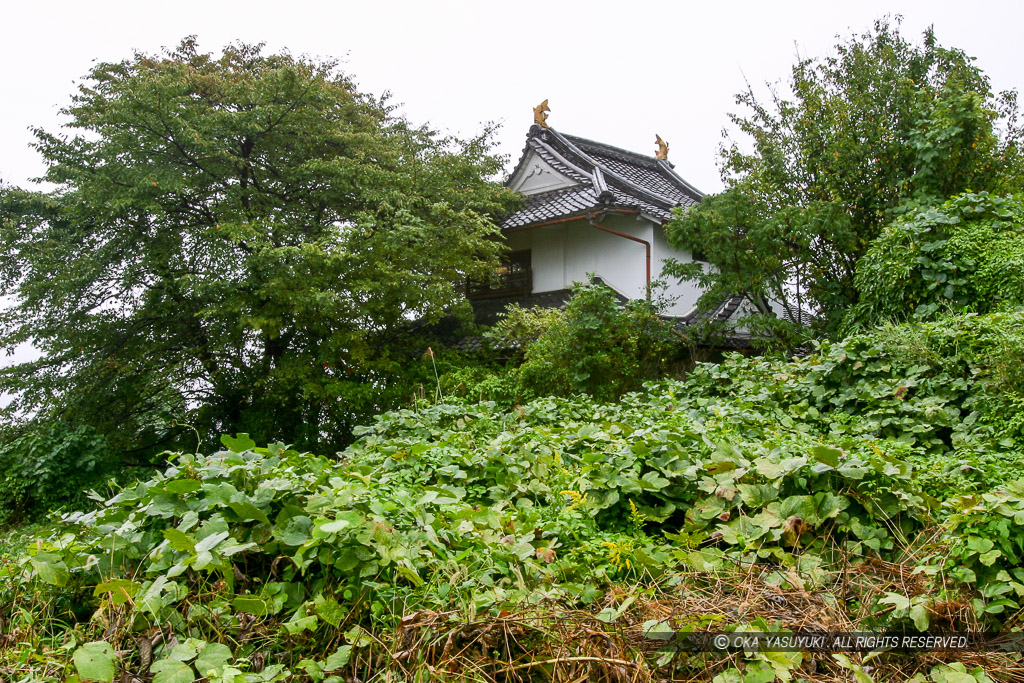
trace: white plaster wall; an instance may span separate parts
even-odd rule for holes
[[[593,227],[586,221],[578,221],[566,225],[565,267],[566,287],[574,281],[585,281],[589,272],[600,276],[609,286],[630,299],[645,297],[645,245],[606,232]],[[600,222],[605,226],[648,241],[652,239],[652,225],[649,221],[624,220],[610,216]]]
[[[585,281],[588,273],[594,273],[619,293],[632,299],[645,297],[645,245],[597,229],[584,220],[517,231],[507,234],[508,245],[511,250],[530,249],[533,274],[533,294],[569,288],[574,281]],[[601,221],[602,225],[648,241],[652,246],[651,278],[659,279],[665,259],[672,257],[685,262],[691,260],[689,252],[672,250],[668,245],[662,227],[643,217],[608,215]],[[665,313],[669,315],[685,315],[692,310],[700,293],[692,283],[669,282],[668,295],[678,299]]]
[[[566,229],[564,225],[557,225],[532,229],[528,232],[532,234],[531,256],[533,275],[533,292],[537,293],[563,289],[567,286],[565,276],[565,233]]]
[[[680,282],[674,278],[662,278],[662,271],[666,260],[671,258],[684,263],[692,261],[692,255],[688,251],[672,249],[669,245],[663,228],[659,226],[654,229],[655,237],[653,248],[652,279],[664,279],[667,285],[665,294],[674,301],[666,311],[667,315],[686,315],[693,310],[702,292],[697,287],[694,283],[686,282]]]

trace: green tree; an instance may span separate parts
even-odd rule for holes
[[[699,283],[706,291],[706,302],[717,302],[726,294],[746,293],[756,300],[769,300],[790,320],[803,324],[818,322],[818,331],[833,332],[847,310],[860,296],[854,279],[857,263],[886,224],[897,215],[968,190],[1000,192],[1020,188],[1021,128],[1017,122],[1016,93],[993,94],[988,79],[961,50],[940,47],[930,29],[919,46],[903,39],[896,24],[880,19],[869,33],[838,44],[829,58],[802,60],[793,67],[788,97],[773,92],[769,102],[760,101],[751,88],[736,97],[748,113],[729,117],[739,133],[753,143],[749,152],[728,137],[722,148],[721,170],[727,189],[677,218],[668,225],[669,240],[678,248],[702,250],[714,268],[702,269],[694,264],[676,265],[675,274]]]
[[[491,270],[500,250],[490,216],[509,209],[515,197],[490,180],[502,167],[491,152],[491,130],[465,141],[408,124],[386,101],[361,94],[334,63],[263,52],[262,46],[235,44],[218,56],[201,53],[192,37],[173,50],[94,66],[65,110],[69,132],[36,131],[36,146],[48,166],[44,179],[57,188],[47,193],[4,188],[0,197],[0,292],[17,302],[0,320],[0,339],[7,350],[29,340],[43,353],[40,359],[2,370],[0,389],[16,396],[10,413],[93,428],[115,450],[146,455],[192,435],[191,425],[202,435],[245,430],[260,439],[284,439],[305,448],[329,449],[347,441],[353,424],[395,401],[403,365],[419,355],[402,333],[410,318],[435,316],[459,301],[459,280]]]

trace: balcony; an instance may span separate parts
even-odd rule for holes
[[[469,278],[466,282],[466,297],[471,300],[516,296],[528,296],[532,290],[532,269],[517,263],[504,264],[487,279],[477,279]]]

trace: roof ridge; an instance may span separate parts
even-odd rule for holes
[[[525,207],[502,220],[502,230],[521,227],[537,220],[617,207],[635,209],[660,224],[672,218],[672,209],[680,206],[687,207],[697,203],[703,195],[687,184],[665,162],[575,136],[563,134],[551,128],[534,124],[530,128],[523,152],[515,168],[505,182],[510,185],[527,172],[527,161],[532,155],[575,184],[529,195]]]
[[[552,128],[547,128],[549,132],[553,133],[556,138],[560,138],[572,147],[588,161],[596,167],[600,167],[605,176],[614,184],[625,187],[625,189],[641,192],[656,205],[663,204],[662,208],[669,209],[679,205],[678,201],[641,185],[618,173],[613,169],[608,167],[593,159],[583,150],[578,148],[572,140],[565,134],[560,133]]]
[[[646,168],[656,171],[663,171],[681,186],[680,189],[691,194],[692,198],[699,201],[705,194],[689,183],[676,172],[673,164],[667,160],[662,160],[655,157],[649,157],[637,152],[581,137],[565,133],[557,133],[575,144],[582,143],[610,153],[606,156],[627,158],[619,158],[620,161],[641,161]]]
[[[649,157],[640,153],[611,145],[569,134],[563,133],[559,133],[564,137],[575,143],[582,143],[586,146],[591,146],[595,148],[605,150],[613,155],[620,154],[642,162],[647,166],[653,170],[658,169],[657,160],[654,156]]]
[[[566,158],[544,140],[536,138],[531,138],[528,144],[543,158],[550,163],[554,163],[561,166],[580,177],[575,179],[579,182],[592,182],[593,173],[579,166]],[[596,168],[596,162],[593,162],[587,158]]]
[[[704,193],[699,190],[684,179],[679,174],[675,172],[674,167],[671,163],[666,160],[657,159],[657,163],[681,185],[695,196],[691,197],[699,202],[704,197]]]
[[[561,187],[531,194],[526,197],[527,203],[536,199],[546,199],[562,193],[577,192],[588,192],[592,195],[596,195],[594,188],[579,184],[576,185]]]

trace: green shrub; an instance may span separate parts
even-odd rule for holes
[[[0,446],[0,522],[11,522],[26,519],[40,519],[51,509],[62,507],[73,507],[84,504],[88,490],[99,485],[117,470],[117,462],[103,438],[87,427],[74,427],[61,422],[43,422],[34,424],[19,435]]]
[[[507,410],[534,397],[522,387],[515,367],[490,366],[483,364],[468,364],[461,367],[457,367],[441,375],[439,380],[442,394],[446,397],[463,399],[482,402],[491,401],[501,408]]]
[[[960,195],[939,206],[921,208],[895,221],[875,240],[857,266],[855,285],[859,292],[859,301],[847,316],[846,327],[874,325],[887,320],[931,319],[946,311],[982,313],[1024,305],[1024,196],[996,196],[982,192]]]
[[[527,347],[524,362],[519,371],[523,387],[537,395],[569,395],[585,393],[598,400],[613,400],[626,392],[639,389],[644,381],[658,377],[679,350],[679,341],[647,302],[636,300],[623,305],[612,290],[603,284],[593,282],[589,284],[577,284],[563,314],[555,317],[535,342]]]
[[[508,306],[497,323],[484,333],[484,337],[494,352],[510,354],[521,359],[526,350],[556,322],[564,316],[564,310],[556,308],[524,308],[514,302]]]
[[[584,396],[539,398],[507,411],[490,402],[426,403],[379,415],[336,460],[298,453],[280,444],[259,449],[246,435],[222,439],[226,449],[211,455],[176,454],[166,467],[86,512],[66,514],[57,533],[32,543],[0,576],[61,586],[76,610],[84,594],[98,615],[73,629],[75,642],[46,656],[66,663],[70,650],[104,661],[134,650],[157,625],[171,638],[152,648],[153,672],[175,669],[185,679],[214,669],[254,682],[332,671],[365,679],[383,666],[427,670],[423,660],[395,663],[394,654],[408,650],[403,633],[410,619],[443,614],[452,622],[481,623],[534,606],[559,614],[584,608],[613,621],[643,592],[659,601],[674,586],[685,596],[729,576],[762,577],[766,585],[848,597],[834,607],[865,628],[926,627],[941,601],[967,605],[955,624],[994,626],[1024,601],[1023,488],[1012,482],[1021,453],[991,401],[1014,401],[1024,312],[952,316],[935,322],[895,325],[822,346],[808,357],[788,361],[732,354],[719,364],[700,364],[683,380],[664,380],[605,404]],[[464,373],[468,381],[502,383],[501,369],[479,366]],[[144,670],[133,653],[116,662],[129,673]],[[743,628],[742,619],[716,614],[716,627]],[[932,468],[962,460],[957,479]],[[519,651],[492,656],[487,665],[520,658]],[[914,594],[906,594],[906,576],[914,576]]]
[[[973,491],[984,491],[1019,477],[1024,463],[1024,383],[1019,380],[1024,367],[1024,310],[982,314],[945,315],[932,322],[892,324],[836,342],[821,342],[815,354],[789,362],[732,355],[719,365],[700,364],[689,377],[689,385],[701,394],[755,408],[786,425],[793,424],[824,434],[842,434],[887,442],[901,449],[899,457],[914,466],[919,483],[927,492],[942,499]]]

